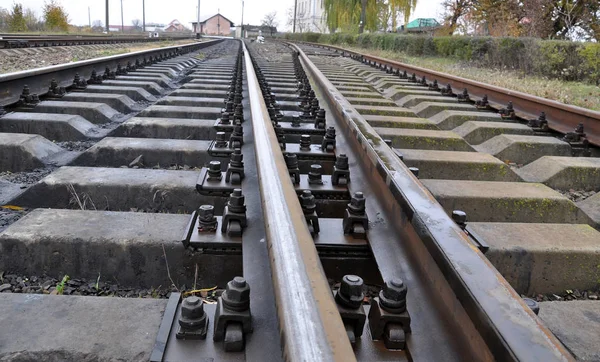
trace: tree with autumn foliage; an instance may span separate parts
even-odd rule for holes
[[[8,27],[11,32],[23,32],[28,30],[26,20],[24,16],[23,9],[21,4],[14,4],[8,20]]]
[[[48,30],[52,30],[67,31],[69,27],[69,20],[68,15],[64,8],[60,4],[57,0],[51,0],[46,2],[44,6],[44,15],[45,25]]]
[[[449,35],[457,31],[461,22],[466,23],[464,27],[468,31],[458,31],[464,33],[469,33],[477,35],[506,36],[525,36],[545,39],[600,40],[600,2],[596,0],[445,0],[443,4],[445,11],[445,24],[444,32]]]
[[[395,29],[400,16],[404,14],[404,21],[407,22],[412,12],[416,8],[417,0],[324,0],[323,4],[328,27],[333,32],[339,29],[351,31],[357,31],[361,34],[365,29],[370,31],[387,30],[390,26]]]

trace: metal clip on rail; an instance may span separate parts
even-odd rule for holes
[[[368,317],[371,334],[374,340],[383,340],[387,349],[406,349],[406,334],[411,332],[411,319],[406,307],[406,302],[407,288],[401,279],[395,278],[385,283],[384,288],[380,291],[379,296],[372,299]]]
[[[363,289],[364,284],[363,279],[355,275],[345,275],[342,279],[339,290],[334,292],[334,297],[347,334],[351,344],[355,344],[357,339],[361,337],[363,332],[366,316],[364,308],[362,304],[365,296]]]
[[[250,286],[243,277],[235,277],[232,281],[228,282],[226,289],[218,299],[214,319],[214,329],[213,340],[216,342],[223,341],[224,350],[228,352],[238,352],[243,350],[245,345],[245,335],[253,331],[252,322],[252,318],[250,310]]]

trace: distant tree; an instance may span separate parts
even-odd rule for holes
[[[24,18],[26,22],[29,31],[39,31],[43,30],[44,25],[40,18],[37,15],[35,11],[27,7],[24,11]]]
[[[455,31],[459,25],[459,21],[466,13],[470,11],[473,4],[473,0],[446,0],[441,4],[444,8],[444,27],[443,31],[447,34],[444,35],[452,35]]]
[[[9,26],[10,18],[10,14],[8,10],[3,8],[0,8],[0,30],[8,30]]]
[[[9,20],[9,30],[13,32],[23,32],[28,30],[26,21],[24,17],[22,6],[21,4],[14,4]]]
[[[143,28],[142,23],[140,19],[135,19],[131,21],[134,28],[133,30],[137,32],[139,31],[143,31],[142,26]]]
[[[69,21],[68,14],[60,3],[56,0],[50,0],[44,4],[44,16],[45,24],[47,29],[52,30],[68,31],[69,27]]]
[[[101,20],[94,20],[92,23],[92,31],[95,32],[103,32],[104,30],[103,24]]]
[[[261,25],[268,28],[271,36],[273,36],[273,29],[277,27],[278,26],[278,22],[276,20],[277,12],[275,11],[265,15],[262,21]]]

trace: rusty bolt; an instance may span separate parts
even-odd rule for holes
[[[181,308],[181,315],[179,319],[179,324],[183,327],[189,329],[200,329],[205,326],[207,321],[206,314],[203,307],[203,301],[199,297],[195,296],[189,296],[183,300]]]
[[[342,279],[338,293],[336,295],[336,301],[344,306],[352,308],[356,308],[360,307],[364,298],[363,287],[363,279],[358,276],[354,275],[345,275]]]
[[[309,180],[309,184],[321,184],[322,182],[322,166],[318,164],[312,164],[310,167],[310,171],[308,175]]]
[[[356,215],[360,215],[364,214],[365,210],[365,203],[366,201],[362,192],[357,192],[351,197],[351,201],[349,205],[348,203],[348,209],[351,213]]]
[[[237,276],[227,284],[226,290],[223,292],[222,297],[223,305],[228,309],[235,311],[244,311],[249,309],[250,301],[250,287],[246,280],[242,277]]]
[[[315,198],[310,190],[304,190],[301,195],[300,198],[301,205],[302,209],[305,214],[310,214],[314,212],[316,208],[316,205]]]
[[[455,222],[457,224],[462,228],[464,229],[465,225],[466,227],[467,216],[465,212],[460,210],[454,210],[452,213],[452,218]]]
[[[198,216],[200,220],[205,221],[212,221],[214,217],[214,206],[210,205],[201,205],[198,210]]]
[[[403,312],[406,308],[406,302],[407,288],[402,279],[398,278],[394,278],[386,282],[383,288],[379,294],[380,305],[385,309],[389,311],[399,313]]]
[[[340,154],[336,159],[335,166],[337,169],[342,170],[347,170],[349,169],[348,158],[346,154]]]
[[[209,165],[208,174],[208,180],[211,181],[216,181],[221,180],[222,176],[221,169],[221,162],[219,161],[210,161]]]

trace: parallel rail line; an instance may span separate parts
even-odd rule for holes
[[[475,101],[487,96],[491,107],[498,110],[504,109],[508,103],[512,102],[516,115],[525,120],[533,120],[538,119],[541,113],[545,113],[549,128],[564,134],[575,131],[579,124],[583,124],[587,139],[592,145],[600,146],[600,112],[551,100],[536,96],[440,72],[371,55],[353,51],[336,46],[311,43],[306,43],[320,48],[334,50],[339,53],[351,55],[364,62],[374,64],[385,69],[391,69],[403,71],[414,74],[420,79],[424,77],[429,81],[437,80],[441,88],[449,84],[457,93],[467,89],[471,98]]]
[[[40,36],[28,35],[2,34],[0,37],[0,49],[12,49],[36,47],[69,46],[81,45],[102,44],[135,43],[143,43],[168,40],[178,40],[190,38],[192,36],[165,36],[161,38],[144,36],[81,36],[67,35],[63,36],[49,35],[38,35]]]

